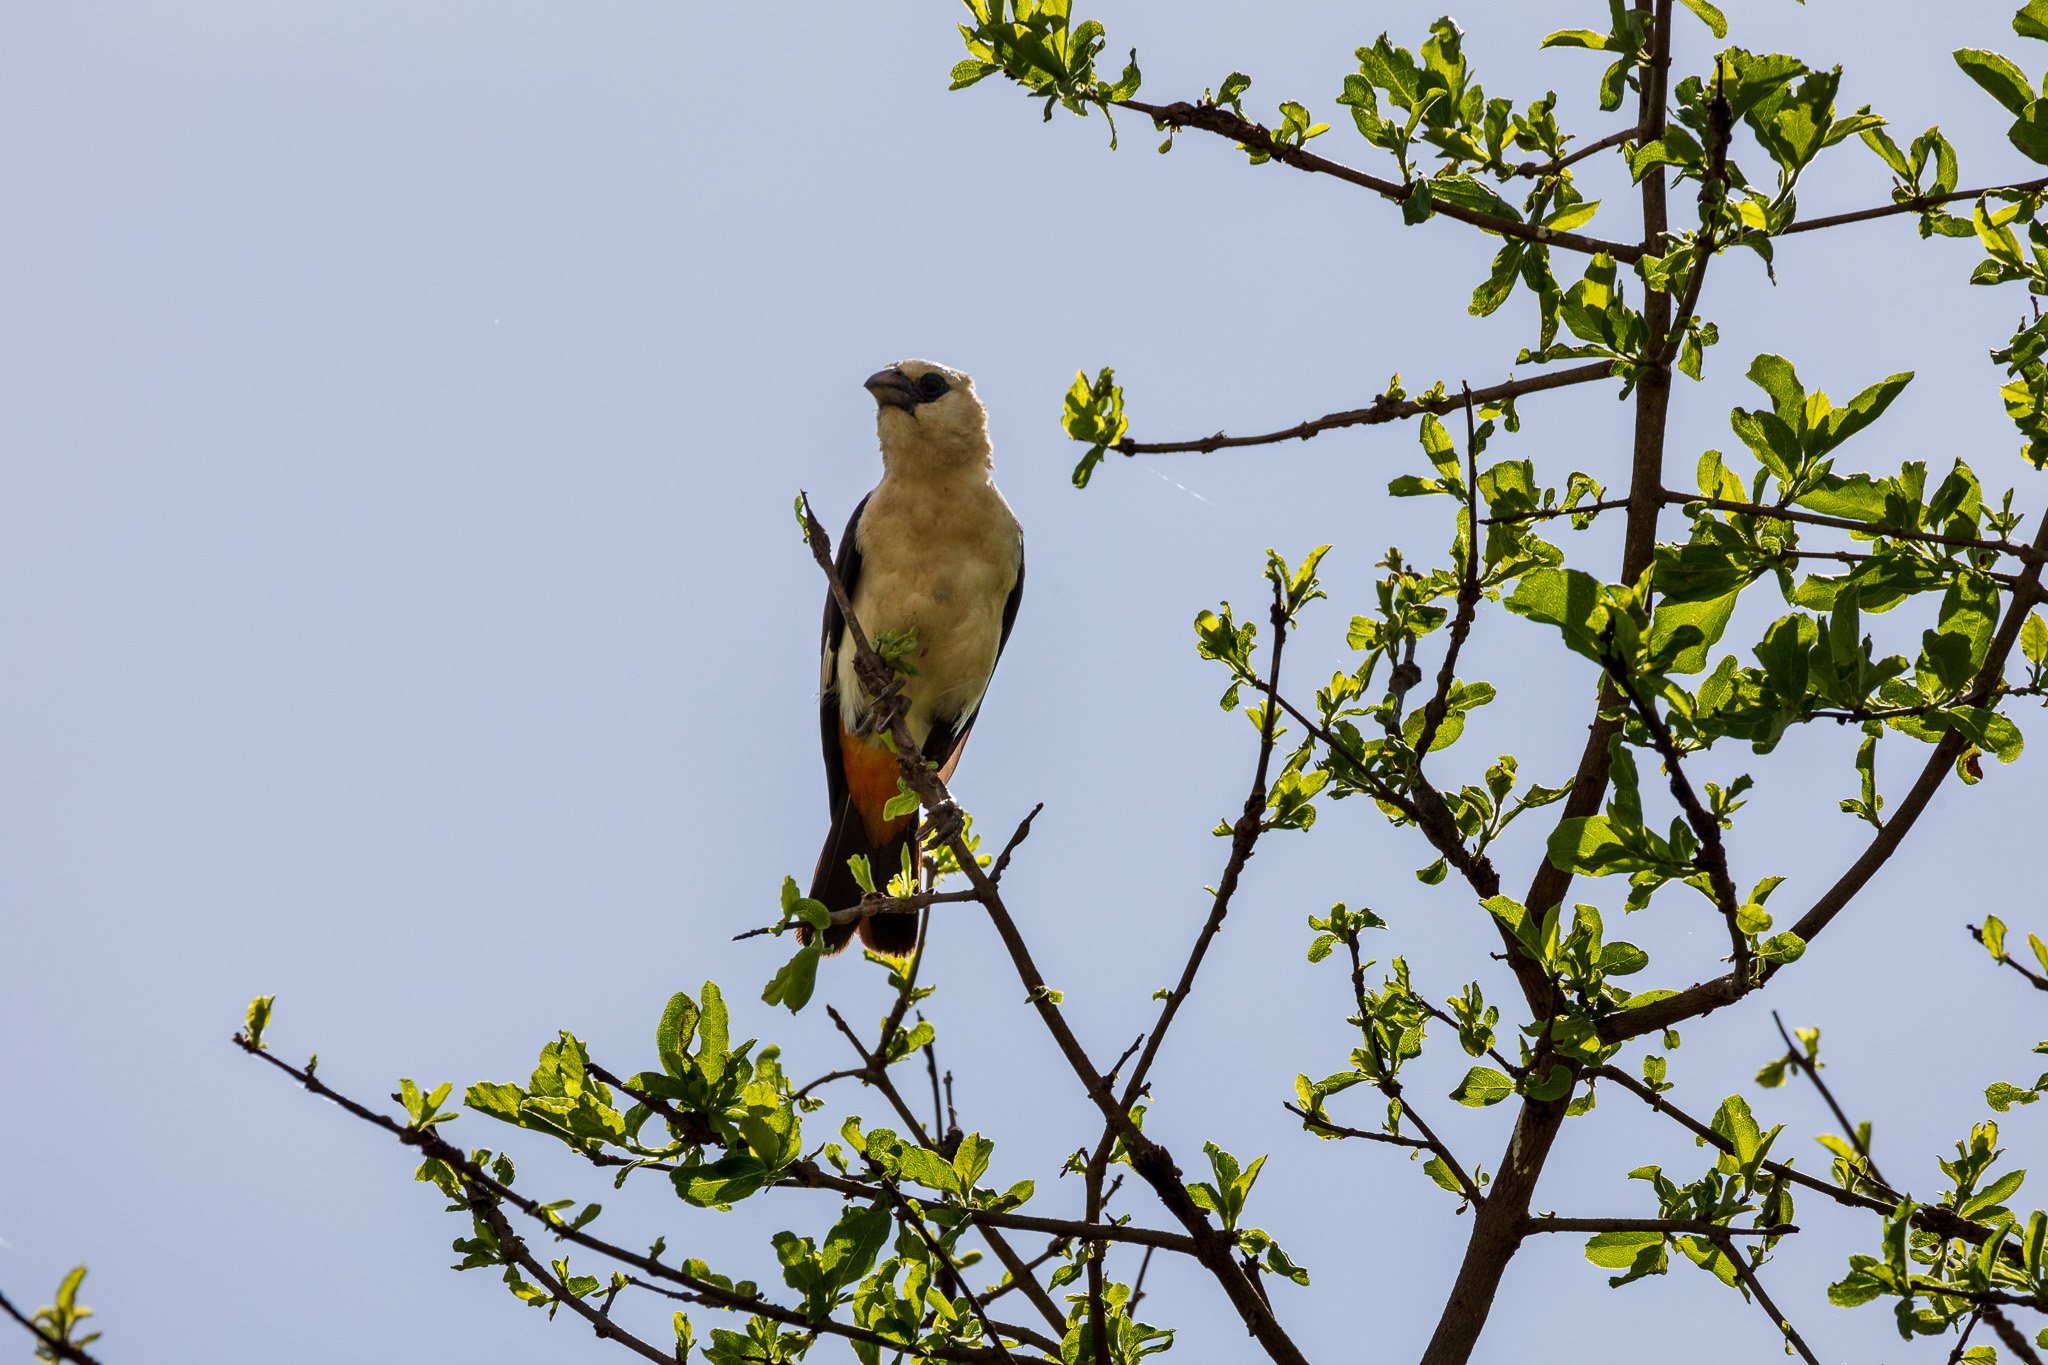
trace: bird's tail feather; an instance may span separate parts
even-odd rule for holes
[[[865,894],[848,865],[853,855],[866,855],[875,885],[882,889],[901,868],[904,848],[910,851],[913,874],[921,872],[921,851],[918,841],[920,821],[914,814],[903,827],[877,843],[870,838],[864,819],[850,798],[841,803],[818,860],[809,895],[833,912],[857,906]],[[823,934],[828,953],[841,952],[857,930],[863,945],[880,955],[900,959],[909,957],[917,946],[920,915],[912,912],[887,912],[868,916],[853,923],[832,925]],[[809,944],[813,932],[804,925],[798,929],[799,943]]]

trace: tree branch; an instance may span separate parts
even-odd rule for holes
[[[1988,539],[1893,527],[1825,514],[1802,511],[1793,508],[1714,498],[1664,490],[1660,495],[1666,504],[1684,504],[1745,515],[1844,530],[1869,536],[1990,552],[2011,556],[2028,563],[2039,563],[2044,556],[2040,545],[2027,546],[2000,539]]]
[[[1784,1025],[1781,1016],[1774,1009],[1772,1019],[1787,1048],[1786,1060],[1809,1080],[1843,1130],[1844,1138],[1862,1159],[1870,1181],[1886,1195],[1897,1198],[1896,1191],[1877,1169],[1870,1149],[1833,1095],[1830,1088],[1818,1073],[1818,1066],[1795,1041]]]
[[[1992,194],[2026,194],[2048,189],[2048,177],[2035,180],[1969,190],[1961,190],[1938,195],[1914,196],[1886,205],[1795,222],[1778,231],[1777,236],[1814,231],[1908,213],[1923,212],[1930,208]]]
[[[1440,1161],[1451,1175],[1463,1198],[1475,1207],[1484,1206],[1486,1198],[1476,1181],[1470,1176],[1451,1150],[1433,1131],[1422,1116],[1405,1098],[1404,1086],[1392,1076],[1388,1058],[1383,1056],[1370,1026],[1371,1015],[1364,978],[1364,964],[1356,930],[1344,936],[1351,964],[1350,976],[1354,999],[1359,1011],[1358,1021],[1367,1046],[1373,1054],[1379,1076],[1372,1081],[1376,1089],[1390,1101],[1400,1104],[1400,1116],[1412,1121],[1422,1140],[1422,1145]]]
[[[1534,1233],[1551,1233],[1652,1232],[1713,1237],[1724,1235],[1774,1238],[1799,1233],[1797,1225],[1781,1224],[1752,1227],[1732,1227],[1697,1219],[1628,1218],[1572,1218],[1553,1215],[1535,1215],[1528,1220],[1527,1231]]]
[[[1961,1217],[1943,1206],[1915,1202],[1911,1218],[1914,1226],[1937,1235],[1981,1246],[1994,1237],[2001,1237],[2001,1258],[2018,1267],[2024,1262],[2020,1249],[1992,1228]],[[1593,1073],[1620,1086],[1657,1112],[1669,1117],[1703,1143],[1722,1153],[1735,1154],[1734,1143],[1621,1069],[1605,1063]],[[1820,1180],[1789,1165],[1767,1159],[1759,1165],[1783,1180],[1825,1196],[1841,1205],[1887,1216],[1895,1213],[1899,1200],[1879,1198]]]
[[[1700,845],[1693,864],[1707,874],[1713,898],[1724,919],[1731,944],[1732,976],[1745,981],[1751,978],[1754,957],[1739,922],[1742,902],[1730,875],[1720,822],[1705,808],[1683,770],[1681,755],[1670,731],[1651,704],[1640,695],[1625,664],[1610,652],[1603,655],[1602,664],[1612,686],[1625,698],[1645,728],[1666,769],[1669,788]]]
[[[1447,711],[1459,656],[1467,639],[1481,594],[1478,499],[1476,459],[1477,447],[1472,392],[1468,384],[1462,386],[1467,430],[1466,457],[1466,497],[1465,556],[1448,643],[1431,698],[1424,707],[1423,722],[1414,749],[1418,770],[1431,747]]]
[[[1305,1126],[1335,1138],[1353,1138],[1433,1152],[1434,1148],[1428,1140],[1404,1135],[1345,1126],[1313,1114],[1292,1103],[1283,1103],[1283,1109],[1297,1116]]]
[[[1524,1098],[1486,1204],[1478,1208],[1466,1251],[1420,1365],[1466,1365],[1481,1334],[1507,1268],[1520,1246],[1533,1192],[1565,1117],[1569,1094],[1547,1102]],[[1669,293],[1651,290],[1644,303],[1649,362],[1640,369],[1635,395],[1636,413],[1621,581],[1634,584],[1650,565],[1654,551],[1670,390],[1670,368],[1660,361],[1671,320]],[[1645,143],[1662,137],[1666,126],[1672,0],[1636,0],[1636,15],[1650,24],[1651,50],[1639,78],[1638,127]],[[1604,698],[1595,712],[1562,818],[1592,816],[1605,796],[1609,775],[1608,737],[1619,721],[1608,719],[1610,703]],[[1666,231],[1666,167],[1648,166],[1640,182],[1643,240],[1624,259],[1632,261],[1662,250]],[[1555,984],[1512,945],[1506,954],[1536,1018],[1552,1018],[1562,1003]],[[1539,919],[1562,902],[1571,875],[1542,859],[1523,905]],[[1534,1060],[1547,1061],[1547,1037]],[[1504,941],[1513,937],[1497,922]]]
[[[1323,174],[1372,191],[1396,203],[1406,203],[1421,182],[1399,183],[1378,177],[1309,152],[1304,147],[1275,140],[1266,127],[1212,104],[1182,102],[1160,105],[1124,99],[1115,104],[1152,118],[1160,128],[1192,128],[1227,137],[1249,148],[1266,152],[1272,159],[1302,171]],[[1438,199],[1433,212],[1502,236],[1589,254],[1605,254],[1631,265],[1644,254],[1640,246],[1527,224]]]
[[[1640,127],[1630,127],[1607,135],[1572,152],[1544,163],[1525,161],[1513,167],[1511,173],[1515,177],[1538,178],[1554,174],[1603,151],[1640,138]]]
[[[1336,412],[1280,430],[1258,435],[1234,437],[1219,432],[1212,436],[1189,441],[1141,442],[1126,438],[1112,448],[1125,455],[1183,453],[1212,453],[1219,449],[1255,446],[1313,437],[1325,431],[1353,426],[1386,424],[1428,413],[1442,416],[1461,406],[1464,398],[1447,395],[1413,399],[1382,394],[1366,407]],[[1472,400],[1485,406],[1525,395],[1610,378],[1612,363],[1600,362],[1567,369],[1540,373],[1525,379],[1513,379],[1471,392]]]
[[[1269,768],[1276,741],[1278,710],[1270,699],[1277,690],[1288,625],[1282,584],[1275,578],[1274,598],[1268,617],[1275,630],[1264,691],[1269,699],[1265,708],[1253,781],[1232,830],[1230,851],[1207,918],[1192,947],[1179,979],[1161,1006],[1160,1013],[1123,1088],[1121,1107],[1127,1111],[1141,1094],[1168,1030],[1189,994],[1209,948],[1222,926],[1244,867],[1253,855],[1263,827]]]

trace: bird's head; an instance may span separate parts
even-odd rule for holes
[[[885,463],[924,467],[987,464],[991,450],[985,411],[967,374],[933,362],[913,359],[900,362],[873,375],[864,384],[878,403],[878,427]]]

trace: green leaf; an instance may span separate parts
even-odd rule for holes
[[[275,996],[259,996],[252,999],[245,1013],[245,1031],[252,1046],[260,1050],[264,1048],[263,1034],[271,1016]]]
[[[2003,1082],[1997,1082],[1987,1088],[1985,1095],[1987,1104],[1995,1111],[2005,1113],[2015,1104],[2032,1104],[2040,1098],[2038,1091],[2019,1087]]]
[[[2048,40],[2048,0],[2029,0],[2015,16],[2012,22],[2013,29],[2019,36]]]
[[[2006,927],[1997,916],[1986,915],[1981,932],[1981,941],[1994,960],[2001,961],[2005,960],[2004,942]]]
[[[657,1053],[666,1072],[671,1076],[679,1079],[691,1073],[686,1052],[695,1031],[698,1012],[694,1001],[686,994],[679,992],[673,996],[665,1008],[657,1028]],[[794,891],[793,880],[785,879],[788,889]]]
[[[1560,628],[1569,647],[1588,658],[1599,659],[1603,651],[1600,636],[1609,618],[1600,581],[1578,570],[1544,567],[1526,573],[1504,605],[1516,614]]]
[[[761,997],[765,1003],[785,1005],[793,1014],[800,1011],[808,1002],[814,991],[817,966],[825,948],[821,938],[799,949],[794,956],[779,969],[764,989]]]
[[[1664,1234],[1652,1231],[1609,1231],[1593,1235],[1585,1245],[1586,1258],[1595,1265],[1608,1269],[1626,1269],[1635,1263],[1641,1251],[1649,1247],[1662,1246]]]
[[[1485,1107],[1498,1102],[1514,1092],[1513,1082],[1504,1074],[1491,1067],[1473,1066],[1449,1097],[1468,1107]]]
[[[1621,50],[1611,35],[1587,29],[1555,31],[1542,39],[1539,48],[1578,48],[1600,51],[1613,51]]]
[[[680,1197],[692,1205],[710,1208],[725,1208],[753,1194],[765,1186],[775,1173],[757,1156],[736,1153],[728,1155],[713,1163],[679,1166],[670,1176]]]
[[[2008,130],[2008,138],[2012,145],[2034,162],[2048,164],[2048,101],[2036,100],[2028,104]]]
[[[729,1049],[728,1014],[719,988],[714,982],[706,981],[702,989],[698,1029],[699,1045],[696,1061],[697,1069],[710,1081],[717,1082],[725,1072]]]
[[[1123,391],[1114,381],[1114,368],[1104,367],[1091,382],[1081,370],[1065,396],[1062,425],[1073,440],[1089,442],[1091,446],[1073,472],[1073,483],[1078,488],[1085,487],[1107,449],[1123,439],[1128,425],[1123,405]]]
[[[2007,58],[1993,51],[1966,48],[1953,52],[1954,59],[1964,72],[2011,113],[2019,116],[2035,98],[2031,85],[2023,72]]]
[[[1727,19],[1721,10],[1707,0],[1682,0],[1683,3],[1705,23],[1716,40],[1726,39],[1728,28]]]

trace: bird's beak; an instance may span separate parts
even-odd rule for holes
[[[912,410],[916,404],[916,396],[911,380],[900,368],[891,367],[878,372],[867,379],[864,385],[881,405],[898,407],[906,411]]]

